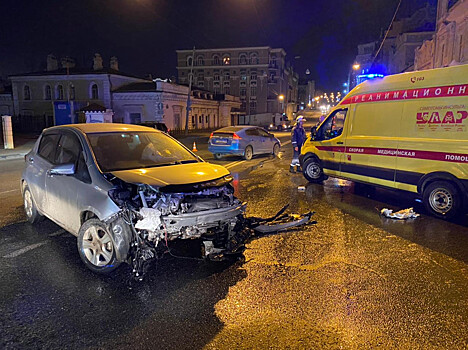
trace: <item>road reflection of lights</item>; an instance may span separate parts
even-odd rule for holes
[[[238,193],[239,189],[239,174],[237,173],[231,173],[231,174],[233,178],[232,185],[234,189],[235,193]]]

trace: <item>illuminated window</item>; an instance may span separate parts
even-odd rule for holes
[[[25,100],[31,100],[31,96],[30,87],[27,85],[24,86],[24,92],[23,90],[24,96],[23,95],[24,99]]]
[[[229,65],[231,64],[231,60],[229,56],[224,56],[223,59],[223,65]]]

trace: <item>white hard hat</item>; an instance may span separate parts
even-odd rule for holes
[[[298,116],[296,119],[296,123],[300,122],[304,122],[306,121],[304,117],[301,115],[302,116]]]

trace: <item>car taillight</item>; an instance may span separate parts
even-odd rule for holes
[[[210,136],[211,139],[213,137],[213,133],[211,133]]]
[[[232,137],[234,140],[241,140],[242,139],[239,135],[238,136],[235,132]]]

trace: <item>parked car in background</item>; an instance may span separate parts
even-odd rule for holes
[[[166,133],[169,131],[165,123],[148,121],[147,122],[143,122],[136,124],[139,125],[154,128],[154,129],[159,130]]]
[[[209,140],[209,151],[214,154],[215,159],[219,159],[224,156],[231,155],[243,156],[246,160],[250,160],[254,155],[261,154],[272,154],[277,156],[279,152],[281,144],[279,140],[274,135],[259,127],[253,126],[232,126],[222,128],[212,133]]]
[[[219,252],[226,248],[232,237],[232,230],[246,206],[233,196],[232,177],[225,167],[205,162],[176,140],[164,133],[150,128],[134,125],[106,123],[102,124],[80,124],[59,126],[45,129],[33,148],[26,156],[21,185],[26,215],[30,223],[37,223],[44,215],[77,237],[79,255],[88,268],[97,273],[108,273],[124,262],[132,263],[134,271],[139,271],[147,259],[162,257],[161,252],[171,248],[171,241],[200,239],[205,246],[206,256],[212,251]]]

